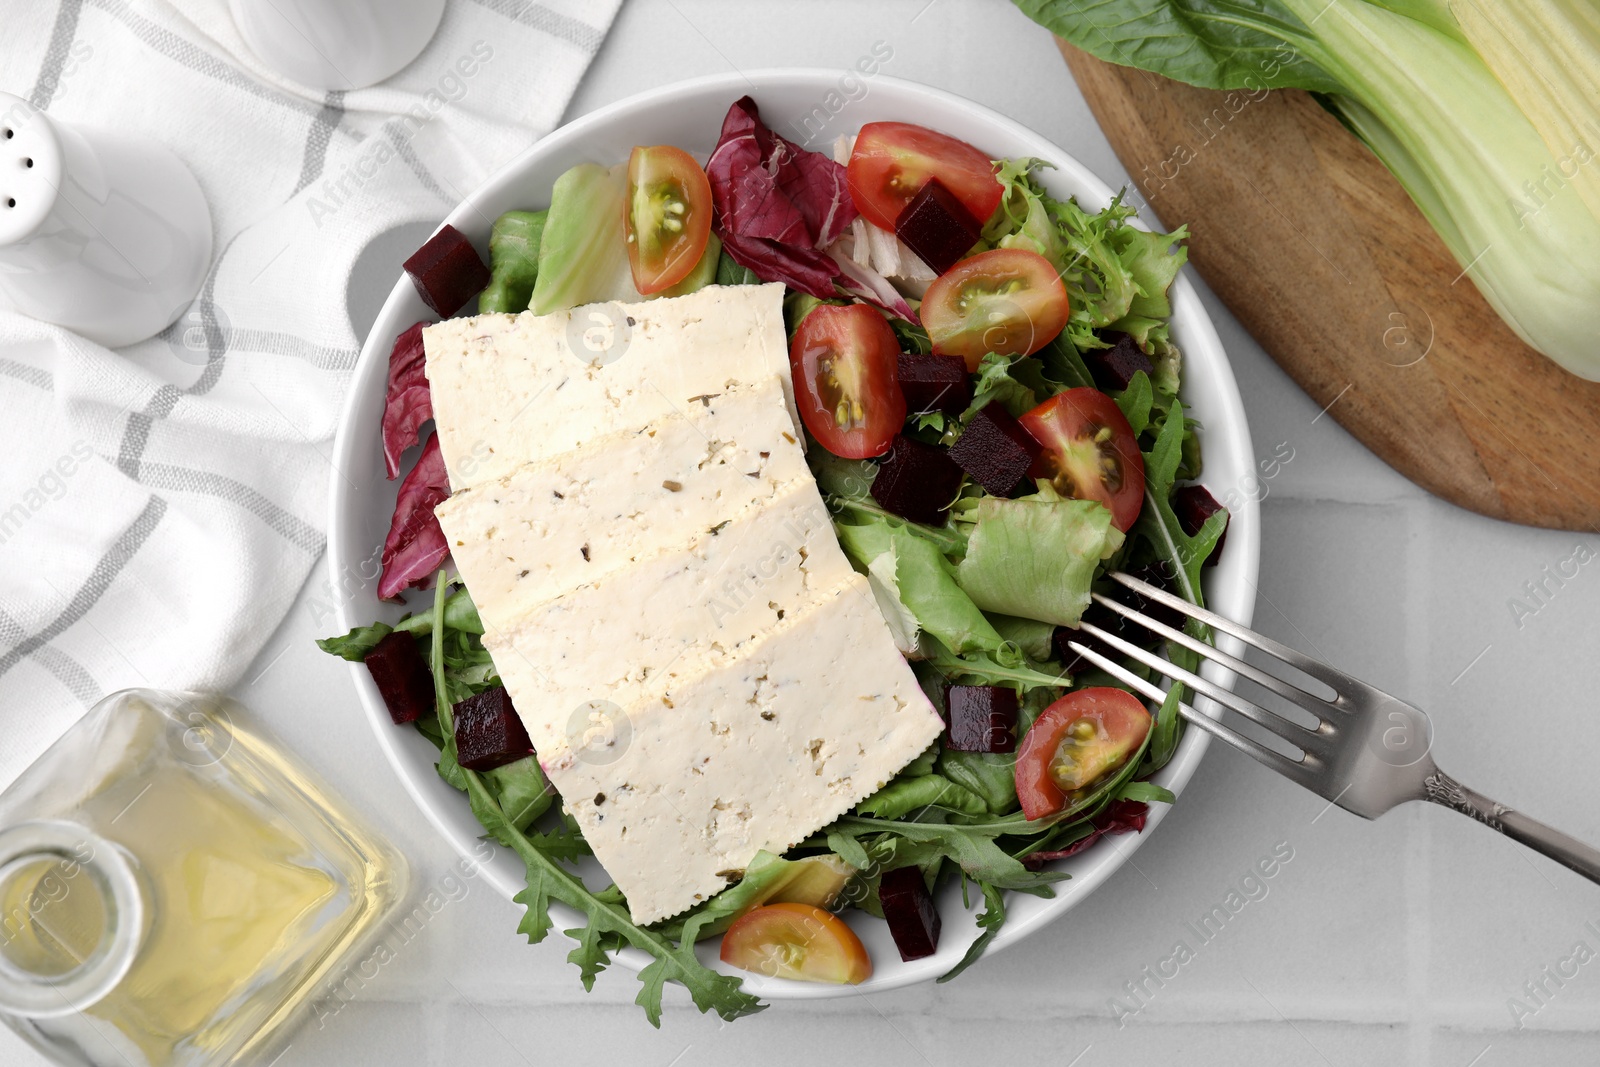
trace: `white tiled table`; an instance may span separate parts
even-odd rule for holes
[[[347,1005],[299,1031],[279,1067],[436,1064],[917,1063],[1048,1062],[1063,1067],[1176,1061],[1195,1067],[1292,1064],[1523,1067],[1592,1063],[1600,1051],[1600,959],[1550,981],[1581,941],[1600,954],[1600,889],[1443,809],[1413,805],[1372,825],[1333,809],[1218,744],[1162,828],[1102,890],[1027,944],[985,961],[954,984],[799,1005],[780,1004],[731,1026],[699,1016],[677,992],[657,1033],[631,1003],[637,987],[631,972],[609,972],[584,995],[558,938],[530,948],[514,932],[519,910],[482,884],[471,883]],[[1291,382],[1210,295],[1206,298],[1240,380],[1258,454],[1292,448],[1294,457],[1266,487],[1258,627],[1430,709],[1440,763],[1470,785],[1599,842],[1600,566],[1587,567],[1519,628],[1507,603],[1581,542],[1600,550],[1600,538],[1531,530],[1482,519],[1430,498],[1366,451]],[[885,72],[945,88],[987,104],[1046,134],[1116,185],[1126,178],[1046,34],[1002,0],[916,0],[871,4],[630,0],[570,111],[572,116],[670,79],[731,69],[795,65],[848,67],[880,40],[894,49]],[[373,814],[412,858],[418,891],[440,886],[454,862],[384,763],[357,707],[346,668],[310,643],[331,631],[321,570],[238,691],[316,766]],[[1190,929],[1276,846],[1294,856],[1209,943]],[[1137,1001],[1123,987],[1171,955],[1180,939],[1194,952],[1175,977]],[[0,1064],[37,1062],[0,1030]],[[393,265],[357,281],[376,293],[391,284]],[[1530,1012],[1520,1033],[1508,1001],[1519,996]],[[1527,998],[1528,981],[1545,981],[1547,1005]],[[1142,1008],[1118,1024],[1111,1000]]]

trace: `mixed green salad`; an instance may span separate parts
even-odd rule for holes
[[[625,945],[650,955],[637,1001],[658,1025],[665,982],[680,982],[700,1009],[731,1019],[763,1007],[735,978],[701,964],[694,944],[724,934],[723,960],[766,973],[813,980],[861,981],[871,964],[847,926],[798,938],[769,911],[811,908],[824,918],[850,907],[887,919],[903,957],[931,954],[940,935],[930,891],[957,882],[964,902],[982,899],[977,933],[943,982],[975,962],[1005,925],[1009,893],[1051,896],[1064,859],[1108,834],[1142,830],[1149,804],[1173,800],[1151,777],[1172,759],[1182,735],[1178,685],[1153,712],[1116,680],[1076,656],[1066,645],[1085,616],[1136,641],[1090,593],[1111,591],[1108,572],[1132,572],[1199,604],[1202,568],[1220,545],[1228,516],[1201,487],[1197,427],[1178,398],[1182,359],[1170,336],[1168,291],[1185,257],[1184,234],[1141,230],[1121,197],[1097,212],[1046,192],[1038,160],[992,160],[972,146],[911,123],[871,123],[829,157],[794,146],[765,127],[748,97],[735,104],[706,166],[668,145],[637,149],[627,168],[578,167],[557,181],[548,210],[509,213],[494,224],[489,266],[436,272],[458,252],[423,249],[411,270],[425,299],[447,317],[480,291],[479,311],[547,313],[594,300],[681,294],[705,286],[784,281],[796,399],[809,436],[808,458],[846,554],[871,583],[895,639],[948,726],[945,734],[881,789],[783,856],[760,853],[736,883],[684,914],[653,926],[636,925],[619,890],[586,883],[577,867],[590,850],[530,751],[463,767],[456,709],[500,686],[469,591],[449,580],[432,507],[449,489],[432,440],[401,487],[381,593],[437,582],[429,608],[318,642],[325,651],[370,666],[397,721],[409,721],[439,749],[438,774],[463,794],[487,834],[515,852],[528,868],[520,931],[536,943],[552,929],[552,901],[580,914],[569,956],[587,989]],[[426,384],[407,330],[392,356],[384,443],[392,468],[427,420]],[[1197,670],[1194,653],[1169,644],[1173,661]],[[424,680],[402,668],[416,655]]]

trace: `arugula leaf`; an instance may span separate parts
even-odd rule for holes
[[[1114,396],[1114,400],[1128,421],[1136,439],[1142,434],[1150,423],[1154,396],[1149,378],[1144,371],[1140,370],[1135,372],[1127,388]]]
[[[595,976],[608,965],[612,953],[625,943],[655,957],[640,975],[641,989],[636,1000],[651,1023],[659,1029],[663,988],[668,978],[682,983],[701,1012],[714,1011],[728,1021],[765,1008],[757,998],[741,990],[741,980],[706,968],[696,957],[692,943],[677,944],[634,922],[618,895],[595,894],[582,880],[511,822],[480,774],[458,766],[472,809],[482,825],[497,840],[515,851],[526,866],[528,886],[513,898],[526,909],[518,928],[532,943],[542,940],[553,926],[548,907],[554,899],[585,915],[586,927],[570,932],[579,942],[567,958],[578,966],[586,989],[591,987]],[[434,604],[431,654],[439,729],[446,738],[453,738],[452,710],[444,664],[446,575],[441,570]],[[446,748],[454,763],[453,739]]]
[[[898,777],[857,805],[856,812],[884,819],[898,819],[909,813],[937,807],[969,815],[986,815],[990,810],[983,798],[965,787],[939,775],[931,774],[913,777]]]
[[[1149,803],[1158,802],[1171,805],[1177,797],[1170,790],[1149,781],[1129,781],[1117,791],[1115,799]]]
[[[1169,689],[1151,727],[1151,738],[1147,755],[1147,765],[1140,773],[1152,773],[1167,764],[1175,753],[1182,734],[1183,721],[1177,708],[1184,691],[1182,686],[1174,683]]]
[[[1011,686],[1026,689],[1037,687],[1065,688],[1071,681],[1071,676],[1064,673],[1048,673],[1022,662],[1007,664],[980,652],[957,655],[937,641],[927,641],[921,646],[927,663],[947,679],[960,678],[967,684]]]
[[[1181,461],[1185,424],[1182,402],[1174,398],[1168,415],[1151,450],[1145,453],[1146,481],[1146,500],[1133,530],[1148,540],[1181,596],[1197,605],[1204,605],[1200,582],[1200,568],[1213,549],[1226,524],[1227,516],[1222,510],[1211,516],[1192,538],[1184,532],[1171,503],[1171,495]],[[1202,628],[1196,636],[1205,636]]]
[[[1276,0],[1201,0],[1015,0],[1016,5],[1029,17],[1080,48],[1108,62],[1159,72],[1186,83],[1213,89],[1247,89],[1253,92],[1268,88],[1295,87],[1322,93],[1340,92],[1344,87],[1308,57],[1319,52],[1315,37],[1301,19]]]
[[[1006,919],[1006,911],[1003,891],[994,885],[980,881],[979,885],[985,902],[985,909],[975,921],[981,932],[969,946],[962,958],[953,968],[936,980],[941,984],[953,979],[978,960],[998,934]]]
[[[1049,886],[1068,877],[1065,872],[1049,871],[1032,872],[996,844],[996,838],[1009,830],[1027,831],[1026,820],[1000,819],[979,823],[955,824],[894,820],[848,815],[841,818],[834,827],[838,832],[856,835],[888,832],[915,843],[931,846],[935,853],[953,861],[971,878],[1001,887],[1046,896],[1054,895]]]
[[[789,860],[763,850],[748,864],[740,881],[712,897],[675,922],[654,927],[664,936],[689,944],[720,934],[745,912],[770,902],[795,901],[828,908],[855,875],[856,868],[839,857],[830,853]]]
[[[369,626],[357,627],[343,635],[315,640],[317,645],[323,651],[349,661],[358,662],[364,661],[368,653],[395,628],[380,622]]]
[[[719,257],[715,276],[715,285],[748,285],[761,284],[759,277],[752,271],[736,262],[724,248]]]
[[[1015,753],[966,752],[945,748],[940,755],[938,765],[940,773],[949,781],[963,787],[983,800],[989,814],[1006,814],[1016,810],[1018,803],[1015,787]]]

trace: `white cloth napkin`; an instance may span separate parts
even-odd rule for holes
[[[405,223],[434,222],[502,162],[556,126],[621,0],[451,0],[435,39],[411,66],[378,87],[326,95],[292,85],[259,64],[241,41],[222,0],[9,0],[0,48],[0,88],[27,97],[59,121],[147,135],[173,149],[195,173],[209,201],[217,238],[210,275],[193,310],[161,337],[115,352],[22,316],[0,311],[0,784],[9,781],[102,694],[129,686],[228,687],[274,632],[323,549],[332,436],[360,343],[346,313],[347,285],[355,259],[374,237]]]

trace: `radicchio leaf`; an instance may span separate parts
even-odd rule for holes
[[[724,121],[718,144],[706,166],[715,208],[715,227],[732,259],[766,281],[776,281],[824,300],[837,297],[841,288],[913,323],[917,317],[905,299],[878,273],[820,249],[835,242],[859,216],[849,194],[845,167],[823,154],[806,150],[774,133],[760,122],[756,104],[747,96],[733,104]]]
[[[424,589],[448,554],[447,541],[433,509],[451,494],[437,434],[431,434],[417,463],[401,482],[391,526],[381,554],[382,569],[377,592],[381,599],[394,599],[405,589],[414,585]]]
[[[1021,857],[1021,862],[1030,870],[1039,871],[1047,862],[1067,858],[1081,852],[1103,836],[1143,831],[1149,809],[1145,802],[1118,799],[1112,802],[1093,822],[1094,829],[1086,836],[1059,850],[1037,851]]]
[[[391,480],[398,476],[401,454],[418,440],[418,432],[423,424],[432,418],[431,394],[425,372],[425,355],[422,333],[427,321],[415,324],[397,337],[390,356],[385,404],[382,420],[382,440],[387,476]]]

